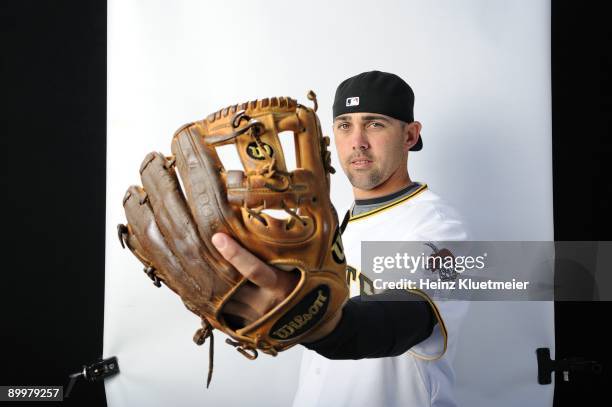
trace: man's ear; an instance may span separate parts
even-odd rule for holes
[[[404,147],[405,151],[407,151],[418,142],[422,126],[420,122],[415,121],[410,123],[403,123],[403,127]]]

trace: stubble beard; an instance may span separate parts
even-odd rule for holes
[[[354,173],[349,170],[346,171],[349,181],[353,187],[364,190],[369,190],[373,189],[379,185],[383,180],[383,175],[380,169],[372,169],[366,174],[361,173],[357,174]]]

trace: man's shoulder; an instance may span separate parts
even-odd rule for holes
[[[407,205],[401,205],[398,209],[411,218],[413,223],[417,228],[416,232],[426,238],[433,238],[433,235],[440,239],[457,240],[464,240],[468,238],[466,223],[463,217],[453,204],[442,197],[432,190],[428,188],[405,204]]]
[[[429,188],[423,189],[423,191],[406,202],[406,205],[401,205],[400,208],[412,212],[417,211],[432,215],[436,215],[441,220],[451,220],[454,218],[461,219],[461,216],[453,204],[436,193]]]
[[[360,214],[351,218],[345,234],[347,238],[354,235],[361,239],[366,236],[371,240],[466,240],[468,236],[465,232],[465,222],[454,206],[429,189],[426,184],[419,183],[419,188],[409,195],[402,197],[379,208],[365,213]]]

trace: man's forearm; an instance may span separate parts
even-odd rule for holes
[[[306,347],[330,359],[356,359],[398,356],[430,336],[437,321],[429,303],[416,294],[406,291],[393,290],[380,294],[369,296],[368,300],[364,300],[359,296],[349,299],[342,311],[342,316],[336,328],[328,335],[318,341],[302,344]]]

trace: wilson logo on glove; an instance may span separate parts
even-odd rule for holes
[[[256,142],[251,142],[247,147],[247,154],[252,158],[258,160],[265,160],[268,156],[273,158],[273,150],[271,146],[262,142],[260,147]]]
[[[273,326],[271,336],[276,339],[283,340],[287,340],[298,336],[307,331],[319,321],[324,314],[329,303],[329,287],[321,285],[304,297],[300,303],[295,306]]]

